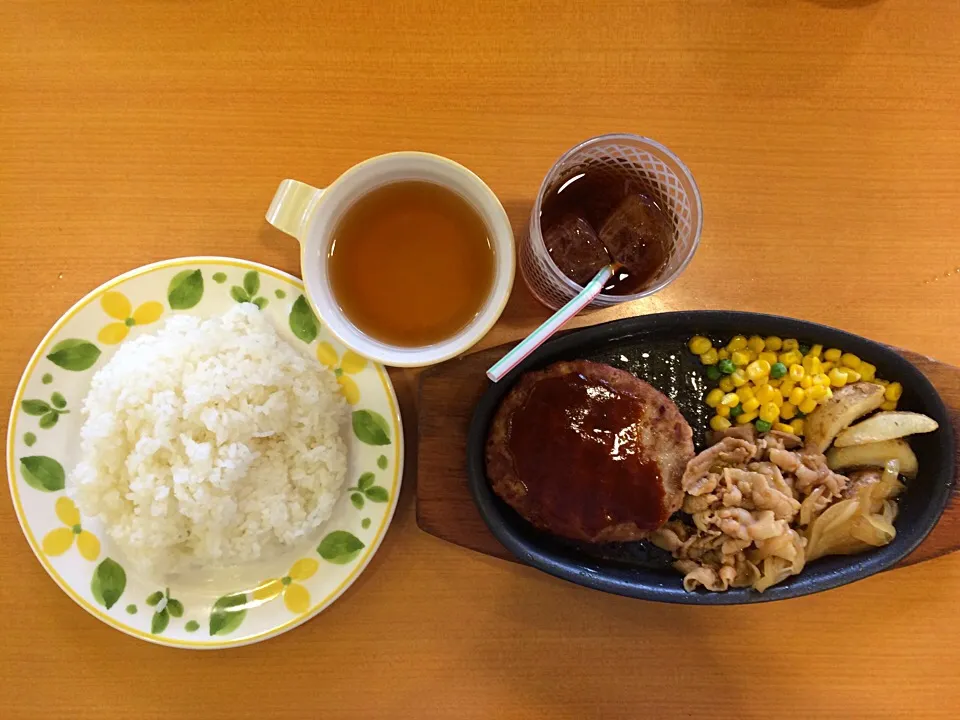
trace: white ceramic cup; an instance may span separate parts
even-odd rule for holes
[[[301,270],[308,300],[319,318],[343,344],[363,356],[387,365],[402,367],[431,365],[459,355],[475,344],[492,328],[504,309],[512,288],[515,270],[515,256],[513,232],[505,211],[494,193],[477,175],[461,165],[441,156],[418,152],[397,152],[374,157],[350,168],[324,190],[290,179],[282,181],[266,214],[266,220],[280,230],[296,238],[301,244]],[[488,230],[495,254],[495,274],[491,289],[478,315],[455,335],[441,342],[421,347],[404,347],[384,343],[362,332],[344,315],[332,293],[327,270],[327,257],[333,233],[346,210],[361,197],[380,186],[407,180],[427,181],[443,186],[459,194],[480,214]]]

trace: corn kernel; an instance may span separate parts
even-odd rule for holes
[[[784,403],[784,399],[778,391],[774,396],[771,401],[779,407]]]
[[[763,375],[754,379],[753,378],[753,382],[756,387],[760,387],[769,383],[769,375]]]
[[[756,361],[759,357],[758,353],[748,347],[747,349],[743,351],[747,354],[750,363],[751,362]]]
[[[798,382],[802,380],[805,375],[805,370],[801,365],[797,364],[793,364],[789,366],[788,374],[791,380]]]
[[[861,366],[861,361],[859,357],[851,353],[844,353],[840,359],[841,364],[849,368],[857,370]]]
[[[861,373],[856,370],[854,370],[846,367],[845,372],[848,383],[854,383],[860,381],[862,377]]]
[[[750,361],[749,354],[746,352],[741,350],[731,351],[731,360],[736,366],[741,367],[748,365]]]
[[[745,349],[747,346],[747,340],[743,335],[738,335],[731,339],[727,346],[727,349],[732,352]]]
[[[804,435],[804,419],[798,418],[793,420],[790,424],[794,434],[800,436]]]
[[[876,366],[862,361],[859,369],[858,369],[861,375],[861,380],[868,381],[875,381]]]
[[[729,407],[733,407],[739,404],[740,400],[737,394],[733,392],[731,392],[724,395],[721,400],[721,404]]]
[[[829,373],[829,371],[833,369],[836,365],[834,362],[827,361],[821,363],[821,371],[825,373]]]
[[[706,395],[705,402],[709,407],[714,408],[718,406],[724,396],[724,392],[720,388],[715,388]]]
[[[833,396],[833,391],[830,387],[826,387],[826,393],[825,400],[830,400]]]
[[[745,412],[736,417],[736,424],[741,425],[748,424],[752,422],[757,418],[758,414],[756,411],[751,412]]]
[[[840,368],[835,368],[830,372],[829,377],[830,385],[839,388],[844,387],[847,383],[847,374]]]
[[[807,397],[816,401],[819,402],[825,399],[827,394],[827,388],[823,385],[816,385],[811,388],[807,394]]]
[[[759,400],[755,397],[747,400],[742,403],[742,408],[745,413],[753,412],[759,409],[761,404]]]
[[[740,387],[745,385],[749,382],[745,372],[741,369],[737,369],[730,375],[728,377],[732,382],[732,387]]]
[[[771,366],[777,362],[778,362],[778,357],[776,353],[767,351],[759,353],[758,359],[766,362]]]
[[[807,374],[814,375],[820,373],[821,369],[821,364],[819,358],[807,355],[803,358],[802,367]]]
[[[832,348],[825,351],[823,356],[825,360],[836,363],[841,359],[842,351],[836,348]]]
[[[788,433],[792,433],[792,426],[788,424],[781,422],[777,422],[773,424],[773,429],[782,432]]]
[[[770,363],[765,360],[755,360],[748,365],[746,369],[747,376],[756,383],[759,377],[768,375],[771,369]]]
[[[749,385],[745,385],[737,388],[736,393],[741,402],[748,400],[754,397],[754,391]]]
[[[726,418],[718,415],[711,417],[710,424],[711,429],[718,431],[722,431],[731,427],[731,422]]]
[[[779,388],[783,382],[783,378],[771,378],[768,380],[768,384],[775,388]]]
[[[786,380],[781,384],[780,389],[781,394],[785,399],[789,397],[796,385],[792,380]]]
[[[831,380],[829,375],[823,373],[819,373],[812,377],[813,382],[813,386],[820,386],[829,387],[831,383]]]
[[[807,355],[813,357],[820,359],[823,352],[823,346],[820,344],[813,344]]]
[[[897,402],[901,398],[903,389],[901,383],[897,382],[893,382],[885,390],[884,396],[887,401]]]
[[[719,405],[716,409],[717,416],[726,417],[730,417],[732,407],[724,405]]]
[[[798,409],[802,412],[806,414],[813,412],[817,407],[817,403],[813,398],[807,397],[798,405]]]
[[[797,412],[797,408],[793,403],[787,402],[780,406],[780,417],[786,420],[790,420],[796,417]]]
[[[776,422],[780,416],[780,409],[774,402],[769,402],[762,405],[759,412],[760,419],[770,423]]]
[[[897,407],[897,401],[886,401],[881,404],[880,408],[886,411],[895,410]]]
[[[722,348],[718,350],[718,359],[721,360],[725,359],[729,359],[730,353],[726,348]]]
[[[805,375],[800,382],[800,387],[806,390],[813,386],[813,379],[809,375]]]
[[[878,378],[876,378],[872,381],[875,383],[885,387],[889,386],[890,382],[886,380]]]
[[[704,353],[700,355],[700,360],[703,365],[713,365],[717,363],[719,359],[717,349],[711,348]]]
[[[691,352],[696,355],[702,355],[712,348],[712,342],[706,337],[697,335],[697,336],[692,337],[688,343],[688,347]]]
[[[756,397],[763,403],[771,402],[775,395],[779,395],[779,391],[768,384],[763,385],[758,387],[756,393]]]
[[[782,343],[782,349],[785,351],[794,351],[798,350],[799,346],[799,342],[795,339],[785,339]]]
[[[765,346],[767,350],[774,352],[778,352],[781,350],[783,343],[782,339],[776,336],[771,336],[766,338],[765,342]]]
[[[725,376],[719,381],[718,386],[724,393],[731,392],[735,389],[734,382],[731,378],[731,376]]]
[[[747,347],[757,353],[762,352],[765,348],[765,343],[764,339],[758,336],[754,335],[749,338],[747,343]]]
[[[789,367],[794,364],[800,364],[802,361],[802,357],[799,352],[794,350],[782,353],[778,356],[780,361]]]

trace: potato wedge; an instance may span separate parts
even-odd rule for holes
[[[848,427],[837,435],[834,441],[834,447],[844,447],[900,438],[916,434],[933,432],[939,428],[938,423],[928,416],[918,413],[899,411],[884,411],[876,414],[860,423]]]
[[[882,468],[888,460],[893,459],[899,460],[899,473],[909,478],[915,478],[918,470],[918,462],[916,456],[906,441],[902,439],[892,439],[879,442],[861,444],[838,448],[834,447],[829,450],[826,455],[828,467],[838,473],[848,469],[868,467],[875,467]]]
[[[882,385],[866,382],[858,382],[833,391],[833,396],[809,415],[806,420],[806,445],[823,453],[836,436],[856,419],[880,407],[884,400],[884,389]]]

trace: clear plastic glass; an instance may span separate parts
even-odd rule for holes
[[[559,270],[545,246],[540,227],[541,206],[544,199],[572,177],[587,170],[609,167],[621,173],[627,168],[642,186],[649,188],[654,195],[663,201],[674,227],[673,242],[668,252],[668,260],[658,275],[639,293],[628,295],[599,294],[588,307],[593,308],[605,307],[638,299],[656,293],[675,279],[691,260],[699,243],[702,227],[702,202],[697,185],[688,168],[666,147],[648,138],[627,134],[610,134],[590,139],[571,149],[558,160],[544,178],[531,214],[527,238],[520,246],[520,267],[526,284],[540,301],[552,309],[558,309],[583,289]]]

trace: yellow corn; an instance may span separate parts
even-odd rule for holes
[[[777,392],[771,401],[779,407],[784,403],[784,399],[781,394]]]
[[[792,380],[787,379],[781,384],[779,389],[781,394],[785,399],[789,397],[796,385]]]
[[[718,406],[724,396],[724,392],[720,388],[715,388],[706,395],[705,402],[709,407],[714,408]]]
[[[774,352],[778,352],[781,350],[783,343],[782,339],[776,336],[771,336],[766,338],[765,342],[765,346],[767,350]]]
[[[776,422],[780,416],[780,408],[774,402],[769,402],[762,405],[759,412],[760,419],[770,423]]]
[[[798,382],[802,380],[805,375],[805,370],[801,365],[797,364],[793,364],[789,366],[788,374],[791,380]]]
[[[779,395],[779,391],[768,384],[763,385],[758,387],[756,391],[756,396],[760,401],[762,403],[772,402],[775,396]]]
[[[901,398],[903,389],[901,383],[897,382],[894,382],[889,384],[885,391],[884,396],[887,401],[896,402]]]
[[[804,419],[798,418],[793,420],[790,424],[794,434],[801,436],[804,434]]]
[[[854,383],[860,381],[862,377],[861,373],[856,370],[854,370],[846,367],[845,372],[848,383]]]
[[[704,353],[700,355],[700,360],[703,365],[713,365],[717,363],[719,359],[717,349],[711,348]]]
[[[721,404],[732,408],[739,404],[740,400],[737,394],[733,392],[731,392],[724,395],[721,400]]]
[[[765,374],[753,380],[755,387],[760,387],[764,385],[769,384],[769,376]]]
[[[849,368],[857,370],[861,366],[861,361],[859,357],[851,353],[844,353],[840,359],[841,364]]]
[[[757,418],[758,414],[755,410],[754,412],[745,412],[736,417],[736,423],[740,425],[748,424],[752,422]]]
[[[897,407],[897,401],[886,401],[880,405],[881,409],[886,411],[895,410]]]
[[[728,392],[732,392],[735,388],[734,382],[731,378],[731,376],[725,376],[719,381],[718,386],[724,393]]]
[[[727,349],[732,352],[745,349],[747,346],[747,340],[743,335],[738,335],[731,339],[727,346]]]
[[[765,349],[765,343],[764,339],[760,337],[755,335],[750,337],[747,343],[747,347],[759,354],[761,352]]]
[[[778,357],[776,353],[767,351],[759,353],[758,360],[767,362],[771,366],[778,361]]]
[[[758,379],[769,374],[771,368],[771,364],[765,360],[760,359],[752,362],[746,367],[746,371],[747,375],[754,383],[758,383]]]
[[[811,388],[807,394],[807,397],[814,400],[818,402],[825,399],[827,394],[827,387],[823,385],[816,385]]]
[[[868,381],[874,381],[875,379],[876,367],[869,363],[861,361],[860,369],[858,369],[861,375],[861,380]]]
[[[742,408],[744,412],[752,412],[758,410],[761,404],[759,400],[755,397],[754,397],[747,400],[742,403]]]
[[[827,387],[831,384],[831,380],[829,375],[823,373],[819,373],[812,377],[813,386],[822,386]]]
[[[821,363],[821,368],[822,372],[827,373],[837,365],[833,362],[827,361]]]
[[[798,409],[803,413],[808,414],[817,408],[817,403],[813,398],[807,397],[798,405]]]
[[[718,359],[721,360],[725,359],[729,359],[730,353],[726,348],[722,348],[718,350]]]
[[[746,374],[742,369],[736,369],[732,374],[728,376],[731,379],[733,387],[740,387],[746,385],[748,381]]]
[[[839,388],[844,387],[847,383],[847,374],[840,368],[835,368],[829,372],[829,384],[834,387]]]
[[[775,388],[779,388],[783,382],[783,378],[771,378],[767,381],[769,385]]]
[[[809,375],[805,375],[800,382],[800,387],[804,389],[809,389],[813,384],[813,379]]]
[[[800,353],[795,350],[784,352],[779,355],[779,361],[790,367],[789,366],[796,364],[799,365],[803,359]]]
[[[792,426],[788,424],[782,422],[778,422],[773,424],[773,430],[777,430],[781,432],[789,433],[793,432]]]
[[[821,369],[821,364],[819,358],[808,355],[803,358],[802,367],[807,374],[814,375],[820,373]]]
[[[689,350],[694,354],[699,356],[705,353],[712,348],[712,342],[706,337],[697,335],[690,339],[688,346]]]
[[[785,339],[782,343],[782,349],[785,351],[793,351],[798,350],[799,346],[799,342],[795,339]]]
[[[748,385],[744,385],[744,386],[737,388],[736,393],[742,402],[751,399],[755,396],[752,388]]]
[[[888,381],[883,379],[877,378],[876,378],[872,381],[882,386],[886,387],[891,383]]]
[[[780,406],[780,417],[786,420],[790,420],[796,417],[797,412],[797,408],[793,403],[787,402]]]
[[[726,418],[715,414],[710,421],[710,427],[716,431],[722,431],[731,427],[731,422]]]
[[[840,360],[842,353],[841,349],[832,348],[825,351],[824,355],[824,359],[835,363]]]
[[[820,359],[823,351],[823,346],[820,344],[813,344],[807,355],[813,357]]]
[[[719,405],[716,409],[716,413],[722,417],[730,417],[731,407],[723,405]]]
[[[743,351],[747,354],[749,362],[752,362],[758,359],[759,356],[757,352],[749,348]]]
[[[741,367],[748,365],[750,361],[749,354],[742,350],[731,351],[731,360],[736,366]]]

